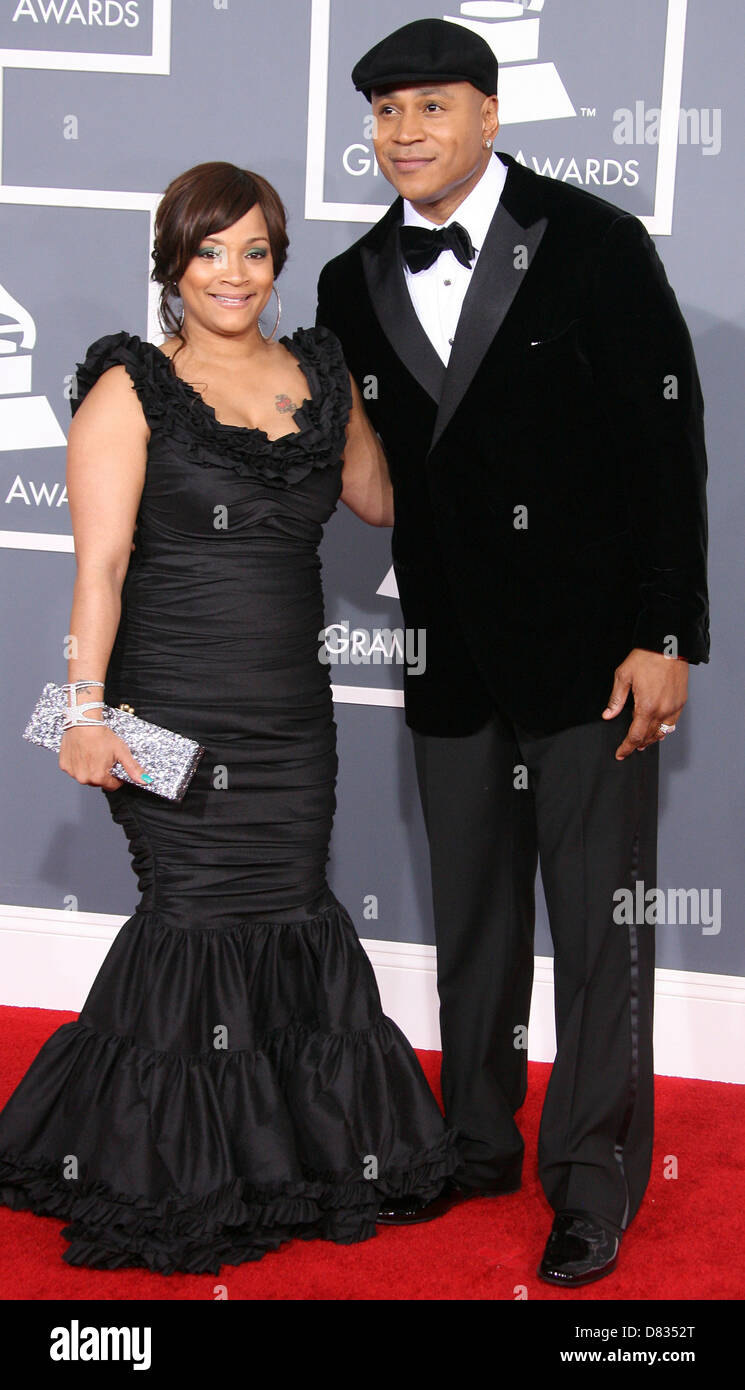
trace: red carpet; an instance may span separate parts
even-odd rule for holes
[[[745,1204],[745,1112],[742,1086],[659,1077],[657,1081],[657,1128],[652,1177],[642,1209],[624,1239],[618,1270],[605,1280],[572,1293],[542,1284],[534,1273],[553,1219],[535,1174],[536,1133],[549,1065],[531,1064],[529,1095],[519,1118],[527,1149],[522,1191],[504,1198],[472,1200],[435,1222],[410,1229],[382,1228],[374,1239],[351,1247],[296,1240],[257,1263],[223,1267],[221,1274],[159,1276],[143,1270],[99,1271],[68,1267],[60,1257],[67,1246],[60,1234],[64,1221],[0,1207],[0,1298],[7,1300],[46,1299],[214,1300],[215,1285],[225,1285],[230,1300],[514,1300],[524,1285],[530,1300],[571,1300],[742,1299],[745,1294],[745,1248],[742,1211]],[[4,1103],[47,1037],[75,1014],[7,1007],[0,1009],[0,1106]],[[419,1053],[431,1084],[438,1091],[439,1053]],[[677,1179],[663,1176],[671,1155],[677,1159]]]

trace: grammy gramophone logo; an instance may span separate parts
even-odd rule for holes
[[[459,15],[445,14],[443,18],[475,32],[489,44],[499,61],[500,121],[501,125],[574,117],[577,113],[553,61],[539,61],[539,41],[540,13],[544,8],[545,0],[523,0],[522,4],[509,0],[476,0],[461,4]]]
[[[0,451],[24,450],[65,446],[66,437],[46,396],[32,393],[33,348],[36,342],[36,326],[31,314],[0,283]]]

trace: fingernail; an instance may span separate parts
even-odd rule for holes
[[[152,776],[146,773],[141,773],[141,780],[146,783],[152,783],[153,779]]]

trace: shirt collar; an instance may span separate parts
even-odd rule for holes
[[[507,166],[495,155],[490,160],[481,178],[464,200],[443,224],[435,224],[420,215],[408,200],[404,200],[403,225],[429,228],[446,226],[455,221],[466,228],[476,251],[480,251],[500,199],[507,174]]]

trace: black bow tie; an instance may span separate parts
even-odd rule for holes
[[[402,225],[399,230],[402,254],[410,270],[415,273],[428,268],[433,265],[443,250],[450,249],[460,264],[469,269],[475,253],[468,231],[460,224],[455,222],[441,228],[433,229]]]

